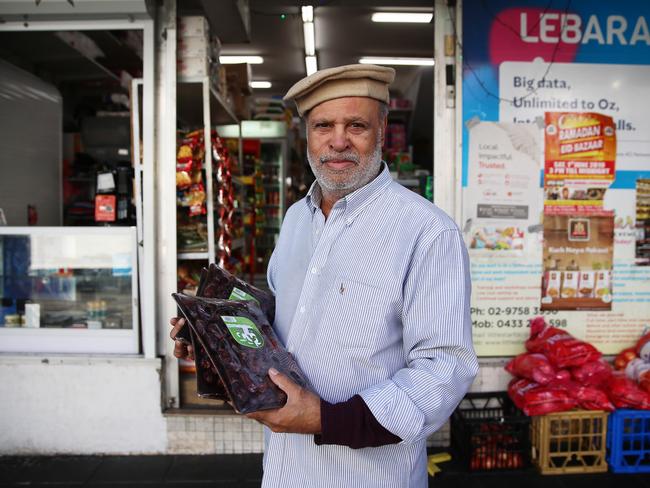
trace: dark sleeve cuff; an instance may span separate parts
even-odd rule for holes
[[[363,400],[361,396],[356,395],[345,402],[331,404],[321,399],[320,407],[321,415],[321,434],[314,435],[314,440],[317,445],[331,444],[347,446],[354,449],[369,447],[375,447],[402,442],[400,438],[386,429],[379,423]]]

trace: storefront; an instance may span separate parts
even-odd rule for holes
[[[258,121],[245,104],[251,78],[245,65],[227,69],[212,62],[221,49],[200,14],[187,21],[174,0],[156,6],[143,2],[41,2],[0,0],[0,37],[13,47],[0,55],[0,148],[21,165],[2,162],[0,201],[8,226],[0,226],[0,326],[0,393],[7,399],[0,411],[6,420],[0,453],[227,453],[262,452],[262,428],[210,400],[197,398],[194,365],[175,359],[167,321],[178,313],[171,292],[194,292],[200,269],[213,261],[259,286],[284,213],[304,181],[304,135],[277,100],[260,102]],[[629,135],[647,133],[644,107],[634,94],[647,90],[648,39],[642,7],[595,7],[579,1],[574,7],[592,36],[578,44],[570,34],[554,51],[531,26],[536,18],[551,38],[556,27],[539,19],[547,2],[498,2],[491,22],[484,22],[482,2],[458,2],[452,10],[441,0],[434,2],[434,66],[419,91],[433,92],[433,167],[417,167],[404,139],[413,132],[413,88],[407,87],[391,112],[391,168],[403,184],[425,194],[433,179],[433,200],[458,221],[468,241],[474,283],[472,317],[481,370],[472,391],[505,391],[511,377],[503,368],[510,357],[521,352],[528,334],[527,321],[540,312],[578,337],[589,339],[608,356],[633,343],[649,320],[647,250],[634,226],[649,178],[647,140]],[[545,106],[570,107],[594,102],[589,111],[615,117],[618,145],[614,169],[596,185],[586,177],[569,185],[574,197],[562,199],[562,186],[544,189],[543,142]],[[606,196],[596,210],[573,225],[577,245],[557,240],[565,255],[552,255],[542,236],[570,228],[566,213],[581,208],[579,193],[597,187]],[[583,301],[552,305],[550,281],[588,270],[584,290]],[[529,35],[518,45],[499,45],[502,27],[514,23]],[[430,440],[433,444],[448,445],[447,427]],[[593,249],[589,260],[569,257],[585,246]],[[592,228],[601,240],[586,243],[583,224]],[[593,291],[613,272],[606,292]],[[561,5],[547,20],[569,15]],[[618,332],[610,326],[612,319],[624,325]]]

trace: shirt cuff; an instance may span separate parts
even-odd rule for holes
[[[320,407],[321,415],[321,433],[314,436],[314,442],[318,445],[330,444],[341,445],[356,449],[368,447],[377,447],[385,445],[398,443],[403,440],[382,426],[376,419],[360,395],[356,395],[345,402],[331,404],[321,399]]]

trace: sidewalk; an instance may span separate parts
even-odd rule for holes
[[[251,488],[260,486],[261,474],[261,454],[245,454],[241,455],[197,455],[123,456],[84,456],[0,457],[0,488],[36,487],[40,488],[95,487],[137,488],[152,487],[175,488]],[[455,469],[453,462],[441,464],[443,471],[429,480],[429,487],[436,488],[640,488],[650,488],[650,474],[616,475],[608,473],[585,475],[543,476],[533,471],[482,473],[464,473]]]

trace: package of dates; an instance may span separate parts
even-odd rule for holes
[[[269,323],[273,324],[275,312],[275,298],[271,293],[258,288],[236,277],[227,271],[211,263],[208,269],[204,268],[201,271],[200,280],[197,289],[196,296],[210,298],[225,299],[237,301],[252,301],[258,304],[267,317]],[[183,327],[175,337],[189,345],[192,343],[189,328]]]
[[[268,375],[269,368],[273,367],[290,378],[301,386],[306,387],[307,382],[294,359],[283,347],[262,310],[254,301],[239,302],[228,300],[172,294],[191,329],[197,346],[201,346],[205,352],[210,364],[214,369],[224,386],[230,403],[239,414],[282,407],[286,401],[286,394],[273,383]],[[200,361],[197,356],[197,376]]]
[[[214,264],[210,264],[209,268],[205,272],[205,279],[202,271],[200,280],[197,291],[197,296],[202,297],[224,299],[239,301],[251,301],[257,303],[264,313],[269,323],[273,325],[275,314],[275,297],[271,293],[258,288],[236,277],[227,271],[219,267]]]

